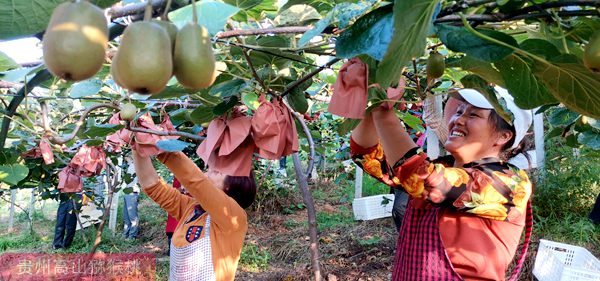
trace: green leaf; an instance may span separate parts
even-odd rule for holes
[[[398,116],[405,124],[411,128],[412,128],[421,132],[425,132],[425,128],[423,126],[423,121],[419,118],[413,115],[406,111],[401,111],[403,112],[398,112]]]
[[[298,47],[303,47],[308,43],[309,43],[311,39],[318,35],[319,35],[330,25],[333,20],[333,13],[328,13],[325,17],[317,22],[311,30],[305,32],[299,40],[298,43]]]
[[[511,54],[513,50],[509,48],[502,46],[481,38],[469,32],[466,28],[442,24],[436,26],[437,30],[437,35],[447,48],[456,52],[461,52],[487,62],[495,62]],[[483,34],[513,46],[517,46],[518,45],[515,39],[508,35],[498,31],[478,29],[477,31]]]
[[[4,53],[0,51],[0,71],[6,71],[11,69],[20,68],[20,65],[15,62],[14,60]]]
[[[292,89],[286,97],[285,97],[289,104],[291,108],[300,113],[303,114],[307,112],[309,107],[308,102],[305,95],[305,90],[309,88],[312,83],[312,79],[309,79]]]
[[[337,27],[340,29],[347,27],[353,19],[365,13],[369,9],[371,8],[376,1],[372,0],[365,1],[360,1],[356,3],[343,2],[336,5],[332,11],[334,13],[334,17],[338,23]]]
[[[213,114],[217,116],[220,116],[224,114],[234,107],[239,102],[238,97],[234,95],[235,96],[230,96],[230,97],[214,107],[213,110]]]
[[[0,165],[0,181],[6,183],[10,185],[16,185],[20,181],[24,179],[28,175],[29,169],[24,165],[16,163]]]
[[[188,91],[180,86],[167,86],[164,90],[157,94],[152,95],[152,99],[163,99],[178,98],[182,96],[190,94]]]
[[[188,110],[187,108],[181,108],[171,111],[169,111],[168,114],[172,123],[176,127],[183,123],[187,121],[186,117]]]
[[[222,102],[223,99],[209,94],[208,91],[202,91],[193,95],[193,99],[199,100],[200,101],[204,104],[208,106],[213,106],[221,102]]]
[[[576,17],[572,22],[572,28],[574,28],[570,31],[570,35],[578,37],[585,40],[589,39],[593,33],[600,29],[600,18],[596,17],[589,18],[585,17]]]
[[[389,45],[391,41],[393,32],[393,9],[392,4],[379,8],[358,19],[354,24],[340,34],[336,42],[336,56],[344,58],[351,58],[361,54],[366,54],[377,60],[382,60]]]
[[[242,10],[247,10],[252,8],[258,5],[263,1],[261,0],[224,0],[222,1],[233,6],[237,7]]]
[[[529,65],[524,59],[519,56],[513,54],[508,56],[505,58],[494,63],[495,66],[499,69],[501,74],[504,79],[506,88],[514,98],[515,103],[522,109],[532,109],[542,105],[556,103],[557,101],[538,80],[533,74]]]
[[[460,80],[465,88],[471,88],[476,90],[483,94],[484,96],[493,107],[497,114],[510,124],[512,124],[513,119],[512,114],[508,110],[505,104],[502,103],[497,99],[495,91],[487,82],[480,77],[474,74],[470,74],[465,76]]]
[[[568,109],[563,107],[558,107],[553,110],[550,114],[548,118],[548,122],[554,127],[559,127],[567,126],[575,122],[579,117],[581,115]]]
[[[260,101],[259,103],[258,98],[259,97],[256,93],[252,92],[248,92],[250,93],[242,93],[241,98],[242,96],[242,101],[248,108],[252,110],[256,110],[260,105]]]
[[[1,80],[8,82],[12,82],[16,83],[18,82],[22,82],[28,79],[32,78],[33,74],[39,69],[36,67],[24,67],[2,72],[0,75]]]
[[[595,118],[600,118],[600,74],[592,72],[572,57],[568,56],[559,56],[551,61],[539,60],[534,65],[533,71],[535,76],[543,83],[551,94],[559,101],[572,110],[587,116]]]
[[[203,0],[203,1],[196,3],[198,14],[198,23],[206,28],[212,36],[223,30],[225,25],[230,17],[237,13],[240,9],[231,5],[211,0]],[[189,22],[192,21],[193,17],[192,4],[191,4],[169,13],[169,19],[180,29]]]
[[[471,56],[464,56],[459,60],[458,64],[463,70],[471,72],[481,77],[485,80],[505,88],[505,83],[503,78],[501,74],[491,65],[493,64],[478,59]]]
[[[345,119],[339,126],[337,130],[337,131],[340,136],[344,136],[350,132],[355,128],[357,127],[361,120],[359,119]]]
[[[402,74],[402,70],[405,66],[412,58],[419,57],[423,54],[426,44],[426,39],[432,26],[433,16],[439,1],[437,0],[404,0],[394,2],[394,30],[392,40],[387,49],[386,53],[377,70],[377,81],[384,89],[393,83],[397,83]]]
[[[296,90],[292,90],[286,97],[287,100],[291,108],[295,110],[297,112],[303,114],[307,112],[309,106],[306,98],[303,91]]]
[[[246,81],[242,79],[236,79],[238,78],[220,83],[214,86],[210,89],[209,94],[218,97],[223,98],[239,94],[247,85]]]
[[[87,141],[86,140],[85,144],[92,147],[96,146],[100,146],[104,144],[105,140],[103,139],[92,139]]]
[[[72,87],[69,92],[69,96],[72,98],[79,98],[94,95],[98,93],[101,89],[103,85],[102,81],[101,81],[97,79],[91,79],[76,83],[72,86]]]
[[[566,137],[566,145],[573,148],[580,148],[581,146],[581,145],[578,141],[576,134],[571,134]]]
[[[280,36],[268,36],[266,37],[262,37],[256,40],[256,42],[259,46],[264,47],[272,47],[281,48],[290,47],[291,45],[290,39],[286,37]]]
[[[595,130],[589,130],[591,131],[586,131],[578,135],[577,136],[577,141],[582,144],[592,149],[596,150],[600,150],[600,134]]]
[[[248,17],[249,17],[258,21],[264,19],[265,17],[274,18],[278,9],[277,8],[277,0],[263,0],[260,4],[248,10],[241,11],[233,18],[237,21],[248,21]]]
[[[19,155],[14,149],[6,148],[1,148],[0,151],[0,164],[11,164],[16,162]]]
[[[201,124],[206,123],[211,121],[216,117],[213,113],[213,107],[203,106],[199,106],[191,112],[190,117],[191,121],[196,124]]]
[[[522,49],[533,54],[545,57],[547,59],[559,56],[560,53],[556,46],[549,42],[545,40],[539,39],[527,39],[519,44],[521,49]]]
[[[190,145],[192,145],[190,143],[174,139],[169,139],[171,140],[161,140],[156,143],[157,148],[169,152],[176,152],[181,151],[188,147]]]
[[[49,21],[51,14],[55,7],[65,0],[0,0],[0,40],[8,40],[32,36],[40,32],[44,31]],[[117,0],[97,0],[92,2],[104,8],[108,7],[119,1]]]
[[[311,6],[303,4],[298,5],[294,5],[285,10],[278,15],[274,20],[274,24],[277,26],[288,26],[303,25],[311,21],[315,21],[321,19],[321,15],[317,11],[316,9]]]
[[[562,133],[564,129],[565,128],[560,127],[556,127],[548,132],[544,137],[547,139],[548,139],[560,136]]]
[[[84,136],[91,138],[100,137],[104,137],[116,132],[121,129],[125,127],[124,126],[119,124],[97,124],[89,128],[84,132]]]

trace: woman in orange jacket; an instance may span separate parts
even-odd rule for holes
[[[245,209],[251,205],[256,195],[256,185],[252,171],[247,177],[226,175],[210,170],[204,174],[183,152],[168,152],[159,154],[157,158],[168,168],[187,190],[192,197],[184,195],[166,183],[163,179],[159,177],[149,157],[143,157],[133,150],[136,172],[142,189],[169,214],[179,221],[172,238],[170,258],[170,280],[206,280],[227,281],[234,280],[235,274],[248,224]]]

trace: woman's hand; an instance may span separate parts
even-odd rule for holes
[[[159,181],[159,177],[153,165],[152,166],[152,161],[150,157],[142,157],[137,151],[133,150],[132,153],[132,157],[134,162],[136,174],[140,185],[143,188],[151,186],[155,184]]]

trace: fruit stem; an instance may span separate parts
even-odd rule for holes
[[[170,10],[170,8],[172,0],[168,0],[166,4],[165,9],[163,15],[161,19],[166,21],[170,20],[168,18],[168,13]]]
[[[194,23],[198,23],[198,18],[196,5],[196,1],[194,0],[192,0],[193,17],[193,19],[192,19]]]
[[[147,3],[145,10],[145,12],[143,20],[146,21],[150,20],[152,17],[153,8],[152,4],[152,0],[148,0]]]

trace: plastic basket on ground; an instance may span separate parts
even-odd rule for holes
[[[600,261],[584,248],[567,244],[540,239],[538,250],[534,264],[533,275],[540,281],[600,281]]]
[[[371,220],[386,217],[391,217],[394,199],[394,194],[386,194],[384,195],[378,195],[359,198],[355,198],[352,205],[354,214],[355,220]]]

